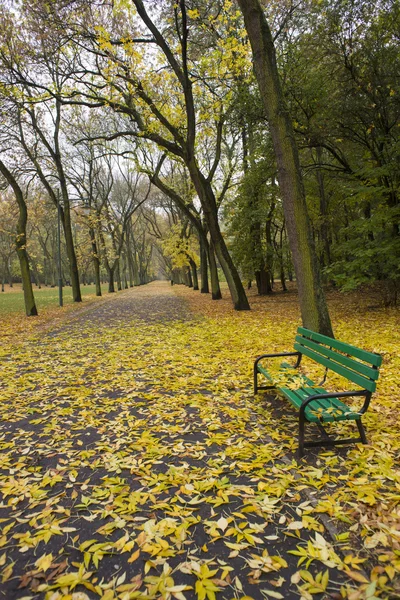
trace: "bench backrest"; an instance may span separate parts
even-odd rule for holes
[[[370,392],[374,392],[376,388],[376,381],[379,376],[379,368],[382,362],[382,357],[378,354],[366,351],[356,347],[314,332],[299,326],[297,333],[296,340],[294,346],[295,350],[312,359]]]

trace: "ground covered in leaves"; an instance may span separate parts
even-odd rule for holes
[[[235,314],[228,299],[217,302],[185,288],[155,283],[64,312],[55,322],[45,318],[22,334],[22,320],[5,322],[0,347],[0,598],[62,600],[199,599],[347,599],[400,598],[400,456],[398,310],[369,307],[366,297],[331,295],[330,304],[337,338],[384,355],[379,386],[365,420],[369,445],[309,453],[298,463],[295,458],[297,429],[296,414],[285,401],[263,393],[253,398],[251,367],[256,354],[291,349],[299,319],[295,292],[264,299],[252,297],[252,312]],[[327,384],[341,389],[342,381],[330,375]]]

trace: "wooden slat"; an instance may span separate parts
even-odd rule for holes
[[[360,375],[343,366],[334,363],[329,359],[324,357],[310,349],[302,345],[295,343],[294,346],[295,350],[312,359],[316,362],[325,366],[342,376],[363,388],[371,392],[374,392],[376,388],[376,383],[367,378]]]
[[[382,363],[382,357],[378,354],[363,350],[359,348],[312,331],[302,327],[298,327],[298,334],[302,335],[307,338],[327,345],[340,351],[355,357],[374,366],[379,367]]]
[[[306,417],[309,422],[331,422],[347,420],[358,420],[360,417],[359,413],[353,411],[345,404],[335,397],[330,399],[321,399],[312,401],[306,408],[305,413]],[[294,390],[281,387],[280,390],[291,403],[299,410],[303,400],[314,394],[326,392],[323,388],[301,388]],[[331,407],[335,410],[332,413],[327,411]]]
[[[339,399],[337,398],[325,398],[312,401],[306,408],[306,416],[309,409],[315,410],[315,405],[324,410],[322,414],[324,422],[330,422],[344,420],[354,420],[360,417],[359,413],[355,412]],[[316,388],[307,388],[305,387],[298,391],[305,393],[305,397],[309,397],[317,393],[326,393],[323,388],[314,389]],[[325,410],[329,408],[333,408],[335,412],[339,411],[339,414],[334,414]]]
[[[272,381],[271,375],[270,375],[266,369],[259,364],[257,366],[258,373],[259,372],[263,375],[270,381]]]
[[[308,347],[340,364],[373,380],[377,380],[379,376],[379,371],[365,364],[343,355],[319,343],[313,341],[303,336],[298,336],[294,339],[299,343]]]

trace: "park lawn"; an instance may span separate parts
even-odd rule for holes
[[[0,317],[17,313],[24,314],[24,303],[23,292],[20,284],[14,284],[13,289],[7,285],[4,293],[0,293]],[[40,289],[34,286],[34,294],[37,305],[38,311],[46,310],[47,308],[58,307],[59,299],[58,288],[44,287]],[[95,289],[95,285],[81,285],[81,292],[83,299],[91,299],[96,297]],[[63,287],[63,304],[68,305],[73,303],[71,287]],[[102,293],[107,294],[107,285],[102,285]]]
[[[156,320],[158,307],[150,294],[158,294],[163,285],[155,283],[90,305],[85,315],[77,306],[44,331],[40,326],[3,346],[4,367],[0,376],[0,406],[3,428],[0,444],[2,455],[0,522],[0,576],[5,587],[20,581],[21,596],[61,600],[80,590],[83,598],[119,599],[132,598],[222,598],[302,598],[393,599],[400,593],[400,473],[399,469],[400,425],[397,413],[400,402],[398,338],[399,310],[370,306],[364,295],[328,295],[337,338],[383,354],[384,361],[380,381],[365,421],[369,445],[330,451],[310,452],[300,464],[295,461],[297,416],[285,402],[262,395],[252,397],[251,361],[260,353],[291,349],[299,318],[295,292],[261,299],[251,294],[252,312],[236,313],[226,295],[219,303],[178,285],[168,292],[183,301],[184,313]],[[119,301],[143,297],[144,315],[133,305],[123,312],[117,310]],[[337,533],[330,537],[324,518],[335,525]],[[342,382],[333,376],[332,384],[340,388]]]

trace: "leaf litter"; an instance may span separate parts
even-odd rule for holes
[[[352,298],[332,297],[331,308],[338,338],[385,355],[379,387],[365,420],[370,444],[332,451],[310,452],[302,463],[295,460],[297,421],[295,412],[283,400],[264,394],[253,397],[251,386],[251,362],[259,353],[291,349],[299,317],[294,293],[266,299],[252,298],[252,313],[233,313],[227,300],[216,303],[189,290],[155,283],[124,293],[45,327],[30,327],[25,336],[17,335],[0,346],[3,358],[0,377],[1,416],[0,437],[0,592],[6,598],[60,600],[158,598],[169,599],[330,598],[366,599],[394,598],[400,594],[400,518],[399,427],[395,405],[400,395],[396,368],[400,361],[394,335],[399,317],[395,310],[365,312]],[[325,527],[327,520],[335,526],[336,536]],[[339,377],[331,376],[332,385],[343,386]],[[336,423],[337,430],[343,432],[350,426]],[[305,361],[308,375],[314,368]]]

